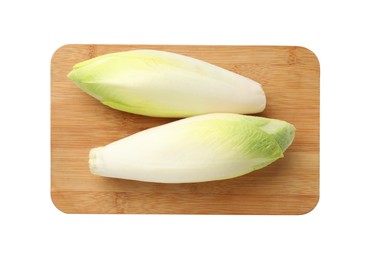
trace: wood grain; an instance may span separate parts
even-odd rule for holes
[[[52,57],[51,66],[51,197],[54,204],[58,209],[66,213],[161,214],[305,214],[315,207],[319,199],[319,137],[320,121],[319,117],[320,89],[319,83],[320,71],[318,59],[310,50],[301,47],[279,46],[225,46],[145,45],[65,45],[58,49]],[[257,115],[285,120],[295,125],[297,130],[295,141],[285,153],[285,157],[265,168],[237,178],[222,181],[188,184],[166,184],[150,183],[101,177],[90,174],[88,167],[88,153],[91,148],[102,146],[148,128],[176,120],[177,119],[145,117],[115,110],[105,106],[79,89],[66,76],[74,64],[106,53],[144,48],[171,51],[204,60],[258,81],[262,84],[267,96],[267,107],[265,111]]]

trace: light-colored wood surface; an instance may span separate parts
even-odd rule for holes
[[[56,207],[65,213],[129,213],[184,214],[303,214],[312,210],[319,201],[319,87],[319,63],[316,57],[310,50],[300,47],[258,46],[211,46],[119,45],[65,45],[57,50],[52,58],[51,67],[51,197]],[[189,184],[165,184],[149,183],[100,177],[90,174],[88,167],[88,153],[91,148],[102,146],[148,128],[176,120],[172,119],[147,117],[118,111],[105,106],[79,89],[66,76],[74,64],[106,53],[144,48],[170,51],[198,58],[251,78],[262,84],[267,96],[267,106],[265,111],[257,115],[285,120],[295,125],[297,130],[295,141],[285,153],[285,157],[265,168],[234,179],[212,182]]]

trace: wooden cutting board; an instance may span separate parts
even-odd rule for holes
[[[319,87],[320,68],[317,57],[306,48],[281,46],[201,46],[131,45],[65,45],[57,50],[53,56],[51,64],[51,195],[54,205],[60,210],[66,213],[133,213],[180,214],[303,214],[313,210],[319,199]],[[295,125],[297,130],[294,144],[285,152],[285,157],[262,169],[234,179],[202,183],[186,184],[167,184],[149,183],[101,177],[90,174],[88,166],[88,153],[91,148],[102,146],[148,128],[176,120],[177,119],[156,118],[136,115],[111,109],[82,91],[66,76],[74,64],[107,53],[146,48],[170,51],[194,57],[217,65],[260,82],[263,86],[267,97],[267,106],[265,111],[257,115],[285,120]]]

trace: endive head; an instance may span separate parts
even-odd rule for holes
[[[289,147],[293,140],[295,130],[294,126],[284,121],[272,119],[234,114],[226,113],[216,113],[186,118],[167,124],[148,129],[112,143],[104,147],[92,149],[90,153],[90,169],[92,173],[103,176],[154,182],[176,183],[199,182],[234,178],[264,167],[284,156],[284,151]]]
[[[99,100],[104,104],[114,109],[142,115],[162,117],[185,117],[203,114],[225,112],[244,114],[258,113],[264,110],[266,103],[265,93],[259,83],[243,76],[201,60],[179,54],[162,51],[150,50],[134,50],[107,54],[76,64],[68,75],[82,90]]]

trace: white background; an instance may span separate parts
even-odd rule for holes
[[[112,1],[2,1],[0,5],[0,73],[1,138],[0,213],[0,259],[101,259],[323,259],[375,259],[374,244],[375,224],[374,204],[375,147],[374,132],[374,67],[375,51],[373,6],[370,1],[239,1]],[[321,195],[319,204],[310,214],[299,216],[207,216],[121,215],[65,215],[53,207],[50,196],[50,59],[56,49],[66,43],[182,44],[300,45],[311,49],[319,57],[321,68]]]

